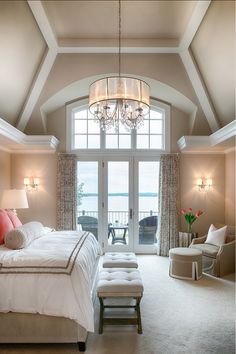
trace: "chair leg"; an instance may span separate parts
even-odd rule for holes
[[[102,334],[103,332],[103,323],[104,311],[104,307],[103,298],[101,297],[99,297],[100,305],[100,310],[99,325],[99,334]]]

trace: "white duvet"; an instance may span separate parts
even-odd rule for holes
[[[94,269],[94,265],[101,252],[100,246],[93,235],[86,232],[78,231],[62,231],[58,232],[48,232],[41,237],[35,240],[26,248],[18,250],[12,250],[0,245],[0,312],[10,312],[38,313],[49,315],[66,317],[74,320],[88,331],[94,331],[94,323],[93,306],[91,290],[92,273]]]

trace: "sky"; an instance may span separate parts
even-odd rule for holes
[[[125,161],[109,161],[108,164],[108,193],[128,193],[128,166],[129,162]],[[139,192],[142,193],[148,192],[157,193],[158,191],[159,163],[160,162],[147,161],[139,162]],[[98,162],[94,161],[78,161],[78,179],[79,183],[84,182],[83,191],[85,193],[98,193]]]

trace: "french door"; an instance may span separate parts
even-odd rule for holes
[[[87,229],[95,234],[99,241],[105,251],[131,251],[141,253],[155,253],[155,248],[158,217],[158,192],[159,162],[157,158],[145,158],[118,156],[120,157],[106,157],[88,160],[78,160],[78,220],[87,221],[87,225],[78,224],[78,228]]]

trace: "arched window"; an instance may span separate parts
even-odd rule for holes
[[[134,131],[127,131],[125,127],[121,124],[119,125],[118,130],[111,128],[105,132],[101,130],[98,123],[94,121],[92,114],[88,111],[88,100],[83,99],[67,106],[67,151],[84,150],[131,150],[142,151],[146,150],[163,151],[170,151],[170,106],[157,100],[153,99],[151,102],[150,116],[145,117],[144,124],[138,129]]]

